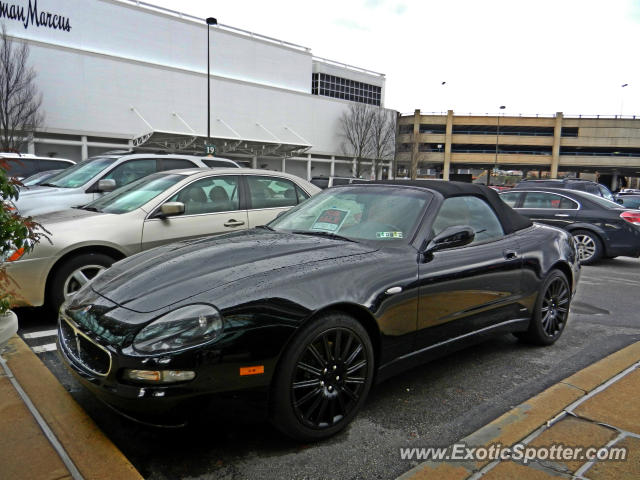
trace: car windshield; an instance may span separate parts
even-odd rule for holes
[[[60,172],[62,170],[55,170],[51,171],[44,171],[36,173],[23,180],[22,181],[23,186],[31,186],[38,185]]]
[[[82,186],[107,168],[116,161],[120,157],[94,157],[68,168],[49,179],[44,185],[65,188],[74,188]]]
[[[116,190],[82,207],[84,209],[106,213],[121,214],[130,212],[140,207],[149,201],[153,199],[177,183],[186,178],[185,175],[161,173],[156,173],[135,181]]]
[[[353,186],[330,189],[309,199],[273,221],[268,225],[275,230],[315,235],[342,237],[356,241],[365,240],[398,243],[408,243],[413,235],[423,211],[430,198],[430,194],[424,191],[398,187],[375,187]]]

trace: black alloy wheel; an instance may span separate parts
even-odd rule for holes
[[[547,277],[541,287],[536,303],[535,310],[529,325],[529,329],[525,332],[516,333],[517,337],[529,343],[540,345],[551,345],[559,338],[567,322],[571,299],[571,290],[566,276],[558,270],[553,270]]]
[[[541,313],[541,321],[544,332],[550,337],[555,337],[562,331],[567,318],[570,299],[569,289],[565,279],[557,277],[549,284],[542,300]]]
[[[317,440],[331,436],[346,426],[356,414],[364,401],[372,383],[374,362],[371,342],[366,331],[360,323],[345,315],[336,313],[321,317],[303,329],[288,350],[276,375],[272,421],[275,426],[291,437],[301,440]]]

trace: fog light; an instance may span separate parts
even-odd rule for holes
[[[192,380],[196,377],[195,372],[191,371],[165,370],[147,370],[125,369],[123,375],[124,379],[140,382],[149,383],[172,383]]]

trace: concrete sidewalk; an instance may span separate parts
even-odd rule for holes
[[[569,377],[501,416],[459,442],[470,448],[479,447],[483,454],[494,444],[494,451],[519,444],[533,453],[535,447],[550,447],[554,445],[565,447],[582,447],[578,457],[592,447],[592,453],[602,448],[626,448],[626,460],[598,460],[558,458],[557,452],[553,459],[545,453],[530,461],[502,459],[498,456],[484,460],[426,461],[401,476],[398,480],[449,479],[539,479],[566,478],[599,480],[604,479],[640,479],[640,341],[623,349]]]
[[[518,443],[530,447],[557,445],[583,447],[627,447],[627,457],[624,461],[566,460],[535,459],[528,462],[507,460],[461,461],[426,461],[401,476],[401,480],[485,478],[489,479],[516,478],[531,479],[572,478],[597,480],[608,479],[640,478],[640,341],[600,361],[562,381],[522,404],[460,441],[468,447],[512,446]],[[133,466],[100,430],[36,356],[19,337],[14,337],[0,354],[0,480],[112,479],[137,480],[142,478]]]
[[[46,367],[19,337],[13,337],[7,346],[0,351],[0,450],[0,480],[22,480],[101,479],[138,480],[142,478],[134,467],[100,430]]]

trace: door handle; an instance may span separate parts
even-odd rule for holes
[[[514,250],[506,250],[503,252],[504,258],[509,260],[512,259],[516,259],[518,256],[517,252]]]
[[[235,227],[240,226],[245,224],[245,222],[243,221],[236,221],[235,219],[231,219],[224,223],[224,226],[229,227]]]
[[[569,214],[554,214],[555,217],[569,217]]]

